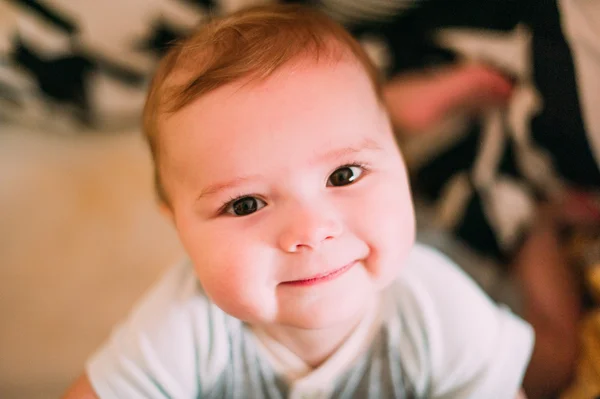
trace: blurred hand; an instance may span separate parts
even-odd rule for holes
[[[454,112],[476,113],[494,106],[503,106],[508,102],[513,88],[513,82],[506,76],[492,67],[482,64],[464,64],[444,67],[433,72],[421,72],[401,74],[390,81],[384,88],[384,95],[389,111],[392,122],[397,129],[408,134],[426,131],[442,121]]]

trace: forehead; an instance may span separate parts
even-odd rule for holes
[[[283,67],[264,81],[242,81],[222,87],[203,96],[163,121],[161,128],[161,144],[165,168],[180,174],[194,173],[236,170],[240,164],[260,161],[266,167],[289,162],[303,154],[309,154],[324,148],[348,145],[381,135],[388,130],[388,122],[367,74],[358,63],[349,61],[323,61],[318,63],[300,61]]]

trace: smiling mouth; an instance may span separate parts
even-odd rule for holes
[[[313,285],[332,280],[340,276],[353,267],[356,263],[358,262],[354,261],[338,269],[328,272],[311,277],[306,279],[296,280],[283,282],[282,284],[289,286],[308,286]]]

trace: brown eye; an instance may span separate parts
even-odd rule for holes
[[[351,184],[361,177],[363,170],[360,166],[344,166],[334,171],[330,176],[327,183],[328,186],[343,186]]]
[[[265,202],[255,197],[244,197],[234,201],[230,203],[226,210],[228,214],[229,213],[236,216],[244,216],[249,215],[264,207],[266,204]]]

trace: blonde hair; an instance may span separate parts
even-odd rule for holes
[[[157,194],[162,203],[169,205],[169,201],[160,179],[159,166],[160,145],[159,124],[161,116],[178,111],[202,95],[230,83],[243,79],[259,80],[267,78],[283,65],[300,56],[309,56],[318,61],[322,55],[332,58],[347,56],[356,60],[364,69],[371,81],[377,96],[381,101],[381,90],[377,70],[359,43],[342,27],[324,14],[306,7],[295,5],[269,5],[244,9],[225,17],[214,19],[191,35],[174,45],[160,62],[150,86],[143,113],[143,131],[152,153]]]

